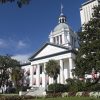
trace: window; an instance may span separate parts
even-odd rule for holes
[[[71,43],[73,47],[73,37],[71,35]]]
[[[53,38],[53,42],[56,43],[56,40],[54,36]]]
[[[62,44],[62,35],[60,35],[60,44]]]
[[[57,36],[57,44],[59,44],[59,36]]]

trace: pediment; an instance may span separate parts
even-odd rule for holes
[[[49,43],[46,43],[42,48],[33,55],[30,59],[34,59],[46,56],[51,55],[62,52],[69,50],[68,49],[64,47],[53,44]]]

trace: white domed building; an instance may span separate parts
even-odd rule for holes
[[[46,76],[45,70],[46,64],[49,60],[53,59],[57,61],[59,61],[58,62],[60,66],[60,74],[59,74],[57,79],[57,83],[65,84],[66,82],[65,80],[68,78],[73,78],[71,69],[72,70],[75,66],[74,64],[75,54],[75,50],[77,42],[77,34],[74,32],[72,30],[68,24],[66,20],[66,15],[65,17],[63,13],[62,14],[62,10],[59,18],[59,22],[57,26],[52,30],[49,36],[49,38],[50,42],[46,43],[31,57],[30,58],[30,63],[26,64],[25,63],[22,67],[27,73],[29,70],[30,74],[29,78],[30,82],[30,86],[43,87],[45,88],[47,85],[53,83],[53,78],[52,78],[47,75]]]

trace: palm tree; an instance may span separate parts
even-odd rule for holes
[[[46,69],[45,67],[46,72],[48,75],[49,76],[53,78],[55,84],[56,82],[57,84],[57,78],[60,71],[59,72],[60,68],[60,67],[57,61],[53,60],[49,60],[46,64]]]
[[[11,74],[11,79],[14,84],[14,85],[17,89],[21,84],[20,81],[21,83],[23,76],[23,72],[22,74],[21,68],[17,68],[19,67],[12,69]]]

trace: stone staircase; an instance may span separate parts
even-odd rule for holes
[[[44,96],[45,94],[44,95],[45,91],[45,88],[41,87],[33,87],[33,88],[22,94],[24,95],[37,96]]]

